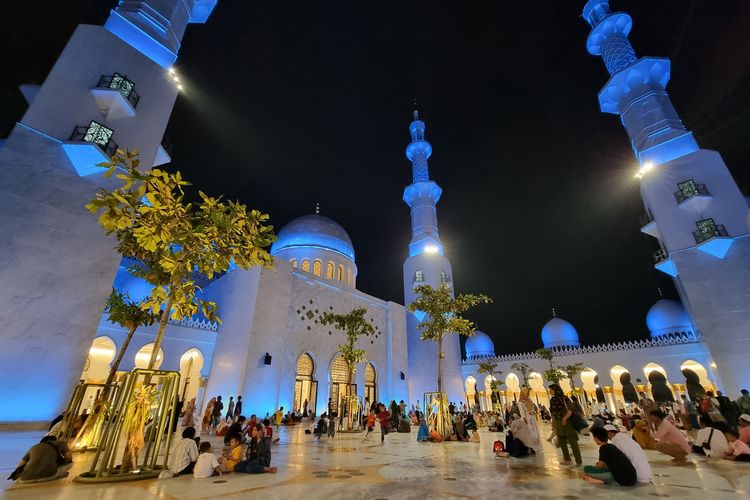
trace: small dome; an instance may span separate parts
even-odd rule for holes
[[[324,249],[339,253],[354,262],[354,251],[352,242],[348,234],[341,225],[327,217],[317,214],[312,214],[299,217],[294,219],[281,228],[276,241],[272,245],[270,254],[274,255],[283,250],[308,247]]]
[[[494,344],[490,337],[484,332],[476,330],[473,336],[467,338],[465,345],[465,349],[467,358],[479,356],[495,356],[494,348]]]
[[[686,311],[680,302],[665,299],[661,299],[654,304],[647,313],[646,322],[652,337],[656,337],[672,333],[689,332],[694,332],[693,326]]]
[[[574,326],[566,320],[560,318],[554,317],[545,324],[541,334],[544,347],[548,349],[559,347],[579,347],[580,345],[577,332]]]

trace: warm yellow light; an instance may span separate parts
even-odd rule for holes
[[[177,87],[177,89],[181,91],[182,89],[183,91],[183,86],[180,84],[178,84]]]
[[[175,75],[172,76],[172,77],[175,82],[179,82],[179,78]]]
[[[641,166],[638,171],[635,175],[636,178],[640,179],[644,177],[646,173],[654,168],[654,166],[652,162],[647,162],[642,165]]]
[[[168,70],[170,74],[174,75],[175,74],[175,70],[174,67],[170,67]]]
[[[712,368],[716,368],[717,366],[715,362],[711,362],[710,365]]]
[[[426,245],[424,249],[425,252],[429,254],[434,254],[438,252],[438,250],[437,246],[433,245]]]

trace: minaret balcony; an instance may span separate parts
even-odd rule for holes
[[[104,116],[107,120],[118,118],[129,117],[135,116],[137,107],[140,97],[135,88],[135,84],[124,76],[117,73],[111,75],[102,75],[96,86],[90,89],[90,92],[96,101],[99,108]]]
[[[668,253],[663,248],[653,253],[653,259],[655,264],[655,268],[673,277],[673,278],[678,276],[678,272],[676,266]]]
[[[89,125],[83,126],[76,126],[68,141],[63,143],[63,148],[71,162],[80,176],[85,176],[104,171],[98,164],[110,161],[111,157],[116,154],[118,146],[113,139],[113,130],[95,121],[91,121]]]
[[[728,234],[724,225],[714,223],[713,219],[709,218],[696,222],[697,230],[692,232],[699,250],[719,258],[723,258],[726,254],[733,243],[733,239]]]
[[[652,215],[647,212],[640,216],[639,220],[641,229],[640,230],[644,233],[657,238],[660,237],[659,229]]]
[[[703,212],[712,198],[705,185],[695,183],[692,179],[678,184],[678,190],[674,194],[678,206],[690,209],[697,212]]]

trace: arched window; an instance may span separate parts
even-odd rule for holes
[[[310,354],[304,352],[298,359],[295,379],[294,402],[294,410],[302,412],[304,415],[316,410],[317,388],[317,381],[314,380],[314,362]]]
[[[313,274],[317,276],[321,276],[322,270],[322,262],[319,260],[315,260],[313,263]]]
[[[351,286],[352,284],[353,286],[353,277],[352,270],[353,269],[349,268],[347,270],[347,284]]]
[[[297,259],[293,259],[290,261],[293,267],[296,268],[298,267],[298,261]]]
[[[450,275],[443,271],[441,271],[441,283],[448,284],[451,282]]]
[[[303,259],[301,266],[301,270],[306,272],[310,272],[310,261],[306,259],[304,261]]]
[[[344,266],[339,264],[338,269],[337,279],[339,282],[343,282],[344,280]]]
[[[326,278],[331,280],[334,279],[334,263],[329,261],[327,264],[326,273]]]
[[[135,360],[135,367],[144,369],[148,367],[148,364],[154,347],[154,343],[149,343],[144,346],[136,353]],[[161,365],[164,358],[164,354],[162,349],[160,348],[155,361],[154,369],[158,369]]]
[[[417,270],[415,273],[415,281],[416,283],[420,283],[424,282],[424,274],[422,270]]]
[[[376,377],[377,379],[376,371],[372,363],[368,363],[365,368],[365,396],[367,400],[370,404],[376,401],[377,396],[376,385]]]

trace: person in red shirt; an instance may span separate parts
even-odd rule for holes
[[[366,429],[367,427],[366,433],[363,440],[369,440],[369,435],[374,429],[375,422],[377,417],[376,418],[375,410],[372,408],[366,418]]]
[[[378,407],[379,410],[378,415],[378,419],[380,423],[381,431],[381,443],[383,443],[385,435],[388,433],[390,424],[390,411],[389,413],[381,402]]]

